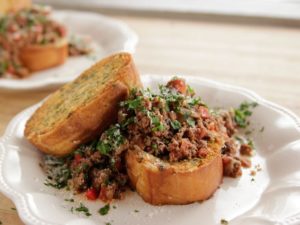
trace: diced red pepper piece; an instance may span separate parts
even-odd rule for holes
[[[201,117],[205,119],[210,117],[210,115],[208,110],[209,109],[203,106],[200,106],[199,109]]]
[[[187,89],[187,86],[184,80],[180,79],[176,79],[169,81],[167,85],[167,86],[175,89],[179,92],[183,94],[185,94]]]
[[[88,200],[95,200],[97,199],[99,194],[97,190],[94,188],[89,188],[86,192],[86,196]]]
[[[100,200],[104,201],[105,203],[107,200],[107,195],[106,191],[107,193],[107,188],[105,187],[101,187],[100,193],[99,196]]]
[[[76,164],[80,163],[80,161],[82,158],[83,157],[79,154],[75,154],[74,157],[75,162]]]

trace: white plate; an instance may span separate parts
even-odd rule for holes
[[[25,79],[18,79],[0,78],[0,89],[23,90],[29,90],[57,86],[65,83],[75,78],[83,71],[88,68],[98,60],[113,53],[124,51],[134,53],[138,38],[136,34],[124,23],[95,13],[64,10],[54,10],[52,16],[55,20],[59,21],[66,26],[69,32],[75,34],[89,36],[93,41],[92,45],[96,48],[96,52],[92,57],[88,56],[70,57],[63,65],[46,70],[40,71]]]
[[[260,224],[258,225],[280,224],[285,225],[300,224],[300,121],[294,114],[283,108],[267,101],[250,91],[241,88],[193,77],[186,77],[187,82],[191,84],[199,95],[211,106],[236,107],[245,100],[258,102],[259,106],[255,108],[254,112],[251,118],[251,125],[254,130],[252,137],[257,148],[257,153],[253,160],[253,165],[260,164],[263,170],[255,175],[255,181],[251,181],[250,170],[244,170],[243,176],[239,179],[225,178],[223,183],[211,199],[204,202],[181,206],[152,206],[146,203],[134,192],[129,192],[124,200],[113,203],[117,208],[113,209],[105,216],[100,216],[96,211],[104,204],[100,201],[92,202],[81,199],[94,215],[90,217],[70,213],[70,207],[79,205],[80,197],[76,197],[76,203],[65,203],[64,198],[69,197],[70,193],[58,191],[43,184],[45,175],[39,166],[41,154],[23,138],[23,133],[25,122],[39,105],[33,106],[17,115],[10,123],[0,142],[0,188],[5,195],[12,199],[22,220],[28,224],[42,225],[47,224],[57,224],[78,225],[82,224],[93,225],[110,222],[114,225],[150,224],[161,225],[180,225],[219,224],[222,218],[228,220],[230,225],[242,224],[247,225]],[[170,78],[151,75],[141,77],[145,86],[156,87],[158,83],[164,83]],[[265,129],[263,133],[259,131],[263,125]],[[136,208],[140,212],[133,212]]]

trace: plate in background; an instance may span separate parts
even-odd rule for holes
[[[273,224],[292,225],[300,224],[300,166],[299,162],[300,154],[300,121],[293,113],[262,98],[252,92],[245,89],[195,77],[185,76],[187,81],[210,107],[237,107],[243,101],[256,101],[259,105],[254,110],[251,119],[252,138],[256,147],[257,152],[252,161],[253,166],[258,165],[263,169],[253,178],[250,174],[250,169],[243,169],[243,176],[239,179],[224,178],[223,183],[211,199],[200,203],[178,206],[152,206],[146,203],[134,192],[128,192],[124,200],[112,202],[116,209],[112,208],[107,216],[100,216],[97,212],[104,204],[99,200],[95,202],[88,201],[78,196],[72,204],[63,200],[70,197],[70,193],[47,187],[43,184],[46,177],[39,165],[42,156],[23,136],[24,127],[27,120],[39,105],[32,106],[15,117],[9,124],[4,135],[0,140],[0,190],[15,203],[19,215],[26,224],[41,225],[95,225],[109,222],[113,225],[187,225],[199,225],[199,221],[206,225],[219,224],[222,218],[228,220],[230,225],[269,225]],[[157,83],[166,83],[171,77],[149,75],[141,77],[145,87],[157,87]],[[87,217],[70,211],[71,207],[78,207],[81,201],[89,208],[93,216]],[[263,126],[265,131],[260,132]]]
[[[17,90],[26,90],[39,89],[47,87],[51,87],[61,85],[72,80],[97,61],[102,58],[116,52],[125,51],[130,53],[134,53],[138,38],[136,34],[124,23],[99,14],[86,12],[63,10],[53,10],[52,17],[66,26],[67,30],[71,33],[87,36],[90,36],[93,41],[92,44],[97,51],[91,56],[87,56],[69,57],[63,65],[34,73],[30,77],[23,79],[0,78],[0,89]]]

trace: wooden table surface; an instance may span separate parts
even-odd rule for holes
[[[190,74],[245,87],[253,90],[265,98],[288,108],[300,116],[300,103],[299,99],[300,93],[300,29],[290,27],[266,26],[204,21],[184,19],[179,19],[142,17],[112,16],[125,22],[136,31],[140,38],[135,55],[135,61],[141,73],[150,73],[180,75]],[[0,135],[2,135],[9,121],[18,113],[27,107],[40,101],[52,91],[43,89],[42,91],[20,92],[0,92]],[[23,224],[19,218],[12,202],[0,194],[0,220],[2,224],[13,225]]]

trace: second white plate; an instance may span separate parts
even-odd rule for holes
[[[55,20],[59,21],[66,26],[69,32],[75,34],[89,36],[93,41],[92,45],[96,48],[96,52],[92,57],[88,56],[70,57],[63,65],[46,70],[40,71],[25,79],[20,79],[0,78],[0,89],[19,90],[26,90],[39,89],[47,87],[51,87],[61,85],[72,80],[98,60],[113,53],[124,51],[131,53],[134,53],[136,45],[138,41],[138,37],[127,25],[120,21],[115,20],[96,13],[63,10],[54,10],[52,16]]]

